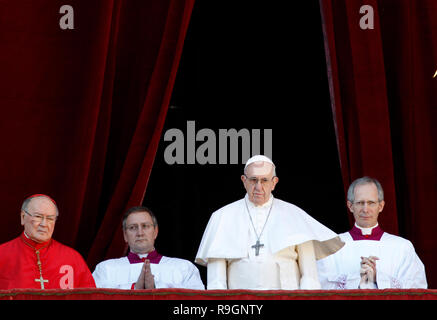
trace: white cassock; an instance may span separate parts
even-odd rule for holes
[[[340,234],[341,239],[346,243],[344,247],[334,254],[324,259],[318,261],[319,278],[323,289],[358,289],[360,282],[360,267],[361,257],[377,256],[380,259],[376,261],[376,284],[372,287],[376,289],[397,288],[427,288],[427,284],[424,266],[420,259],[417,255],[411,242],[401,237],[384,232],[379,226],[374,227],[373,231],[369,231],[373,228],[362,229],[355,225],[353,229],[349,232]],[[366,240],[365,234],[370,232],[370,240]]]
[[[335,233],[315,220],[298,207],[284,201],[271,197],[269,201],[261,206],[255,206],[248,198],[247,193],[245,198],[232,203],[214,212],[209,221],[202,238],[196,257],[195,262],[202,265],[207,266],[207,289],[214,289],[291,290],[300,289],[320,289],[317,273],[316,260],[331,254],[340,249],[344,244]],[[254,247],[258,239],[263,246],[259,250],[258,256]]]
[[[194,264],[187,260],[162,256],[161,260],[157,263],[150,263],[151,272],[154,276],[155,288],[178,288],[204,290],[204,286],[197,268]],[[97,288],[131,289],[138,279],[142,269],[143,263],[130,263],[127,257],[121,257],[121,258],[105,260],[97,265],[93,274]],[[148,255],[139,255],[143,257]]]

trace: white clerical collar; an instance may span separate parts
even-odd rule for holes
[[[375,226],[369,228],[365,228],[358,226],[355,222],[355,227],[361,230],[362,234],[364,235],[368,235],[372,234],[372,230],[378,226],[378,222]]]
[[[246,204],[247,202],[250,209],[257,208],[263,208],[270,207],[272,203],[274,198],[272,194],[270,196],[269,200],[265,203],[261,205],[257,205],[250,201],[249,198],[248,194],[246,192],[245,198]]]
[[[147,257],[149,253],[144,253],[146,254],[136,254],[141,258],[146,258]],[[156,249],[153,248],[150,252],[154,251]]]

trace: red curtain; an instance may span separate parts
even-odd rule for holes
[[[54,238],[77,249],[86,257],[91,268],[106,257],[121,255],[125,249],[120,227],[122,213],[128,207],[142,203],[164,122],[194,0],[137,1],[109,0],[92,1],[84,0],[57,1],[53,0],[0,1],[0,103],[2,114],[0,119],[1,171],[2,218],[0,241],[4,242],[17,236],[22,230],[19,220],[20,205],[26,196],[36,193],[46,193],[57,201],[61,214],[55,229]],[[60,23],[63,18],[69,22],[73,29],[62,29]],[[73,10],[59,12],[63,4],[68,4]]]
[[[437,249],[437,241],[434,235],[437,229],[437,147],[435,143],[437,136],[437,126],[433,125],[437,117],[437,79],[434,75],[437,70],[437,1],[431,0],[320,0],[332,104],[345,191],[352,180],[363,175],[373,176],[380,180],[385,190],[386,207],[380,217],[381,226],[388,232],[400,235],[412,241],[426,268],[429,287],[437,287],[437,260],[435,256]],[[360,21],[369,11],[359,12],[363,5],[371,6],[374,14],[374,29],[361,28]]]

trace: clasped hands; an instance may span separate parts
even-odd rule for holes
[[[135,285],[135,289],[154,289],[155,287],[154,277],[151,271],[150,265],[150,261],[146,259],[142,267],[141,273]]]
[[[371,256],[367,257],[361,257],[361,263],[360,274],[361,278],[359,288],[364,289],[372,289],[376,287],[376,272],[377,274],[376,267],[376,260],[379,260],[379,258],[374,256]]]

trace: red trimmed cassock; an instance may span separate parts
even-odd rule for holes
[[[23,233],[18,237],[10,241],[0,245],[0,289],[30,288],[37,289],[56,289],[95,288],[95,283],[91,273],[86,263],[80,254],[75,250],[52,239],[44,243],[40,243],[34,242]]]

